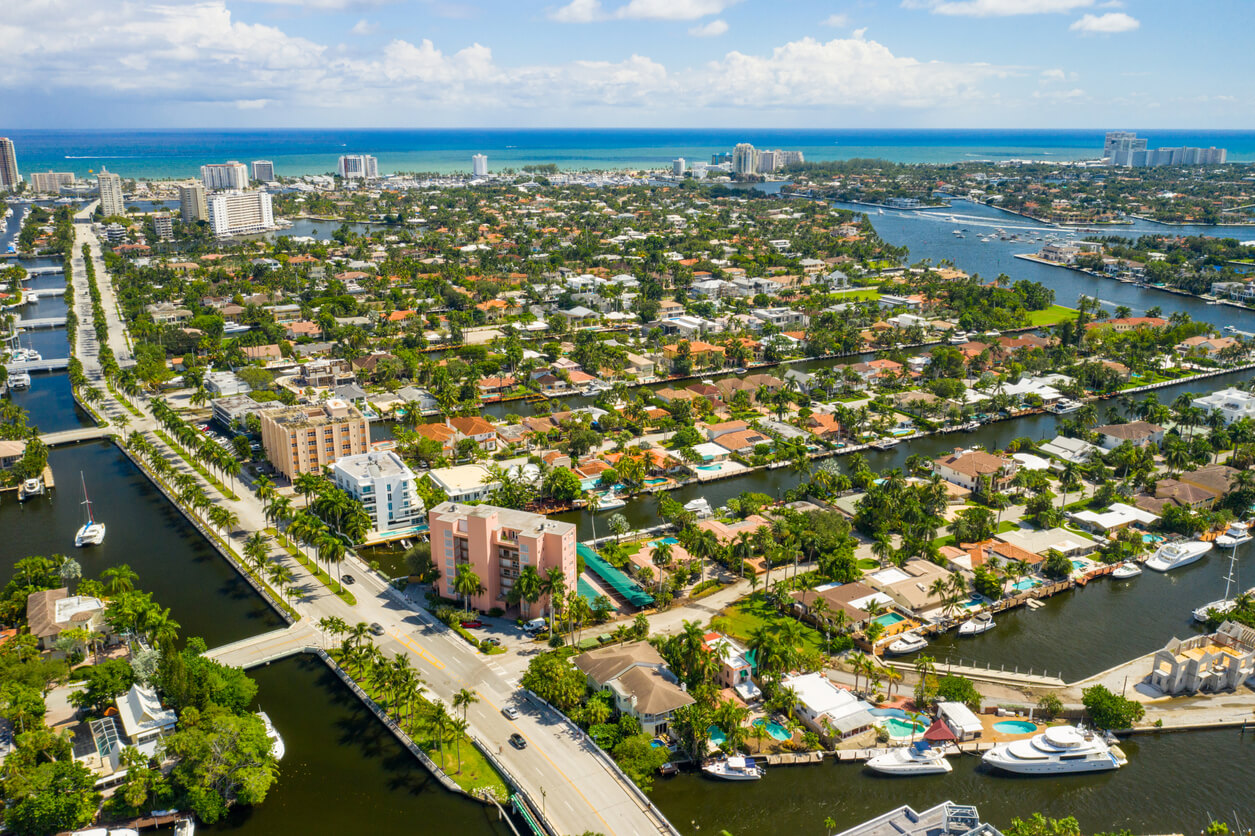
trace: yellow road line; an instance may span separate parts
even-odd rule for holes
[[[410,637],[398,631],[393,631],[391,635],[400,642],[412,651],[416,653],[429,663],[438,669],[445,670],[445,664],[419,645]]]

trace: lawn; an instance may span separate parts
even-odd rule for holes
[[[860,570],[867,571],[876,569],[880,567],[880,562],[877,560],[869,558],[865,558],[858,561],[857,565]]]
[[[999,534],[1014,530],[1019,528],[1019,524],[1004,519],[997,527],[995,532]],[[955,539],[953,535],[947,535],[933,541],[935,545],[939,548],[946,546],[955,545]]]
[[[783,615],[762,599],[761,595],[755,594],[749,598],[741,600],[724,611],[719,617],[728,634],[744,642],[749,640],[754,630],[764,626],[773,626],[793,619]],[[821,649],[822,635],[806,623],[801,623],[804,645],[809,649],[817,651]]]
[[[1078,312],[1074,309],[1059,305],[1053,305],[1047,309],[1029,312],[1028,318],[1030,325],[1037,327],[1051,326],[1073,318]]]
[[[875,289],[864,289],[846,292],[837,292],[836,295],[843,301],[878,301],[880,297],[880,291]]]

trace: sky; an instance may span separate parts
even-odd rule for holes
[[[1248,39],[1255,26],[1254,0],[762,0],[66,0],[7,0],[0,11],[0,127],[25,128],[412,127],[1111,128],[1255,129],[1255,58]]]

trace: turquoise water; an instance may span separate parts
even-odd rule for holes
[[[908,737],[919,734],[926,730],[927,726],[922,723],[914,723],[908,720],[902,719],[895,717],[889,717],[884,720],[884,726],[891,738],[901,738]]]
[[[711,744],[715,746],[719,746],[726,742],[726,737],[722,730],[716,726],[712,725],[708,727],[708,734]]]
[[[1147,544],[1153,544],[1162,542],[1165,538],[1161,535],[1149,534],[1142,534],[1142,541]]]
[[[1081,570],[1085,569],[1087,565],[1084,561],[1073,559],[1071,562],[1075,570]]]
[[[668,479],[657,477],[644,480],[644,484],[648,486],[654,486],[664,484],[668,482]]]
[[[1010,720],[997,722],[993,726],[994,730],[1007,734],[1026,734],[1036,730],[1036,724],[1030,721]]]
[[[790,731],[784,727],[774,722],[770,722],[761,718],[753,721],[752,725],[758,727],[763,727],[772,738],[778,741],[783,741],[791,739],[792,735]]]
[[[877,717],[890,717],[899,719],[904,721],[909,719],[907,714],[903,709],[897,708],[871,708],[869,713]]]
[[[722,470],[722,464],[714,464],[712,465],[698,465],[697,469],[705,471],[718,471]]]
[[[1038,581],[1026,578],[1015,583],[1011,588],[1017,591],[1026,591],[1040,585]]]
[[[906,620],[905,617],[896,613],[891,612],[880,615],[872,621],[886,628],[894,625]]]
[[[665,544],[674,545],[678,544],[679,540],[674,537],[667,537],[651,541],[646,545],[652,547],[661,543]]]

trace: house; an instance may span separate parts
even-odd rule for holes
[[[456,466],[432,469],[427,473],[433,485],[443,491],[452,503],[484,500],[501,485],[494,481],[485,466],[478,464],[468,464]]]
[[[171,302],[161,302],[147,305],[146,309],[156,324],[167,324],[183,322],[192,318],[193,314],[191,310],[179,307]]]
[[[1165,506],[1172,504],[1197,510],[1211,508],[1215,502],[1231,489],[1238,471],[1225,465],[1214,464],[1182,473],[1175,479],[1169,478],[1161,479],[1156,483],[1154,497],[1139,497],[1137,503],[1139,508],[1161,515]]]
[[[801,721],[813,731],[828,739],[843,741],[872,730],[875,723],[870,704],[858,699],[850,692],[838,687],[821,672],[786,677],[780,685],[792,690],[797,696],[794,711]]]
[[[157,693],[153,688],[136,683],[124,694],[116,698],[115,702],[124,733],[131,744],[137,746],[157,739],[174,730],[177,723],[177,713],[173,710],[163,708]]]
[[[1164,428],[1145,421],[1135,421],[1127,423],[1102,426],[1095,429],[1100,438],[1100,445],[1107,450],[1114,449],[1125,441],[1136,447],[1143,447],[1160,444],[1164,436]]]
[[[616,707],[620,712],[638,720],[644,732],[651,735],[665,734],[673,711],[695,702],[655,649],[648,642],[636,641],[586,652],[574,658],[573,663],[586,677],[589,687],[599,691],[609,691],[614,695]]]
[[[251,391],[251,387],[234,373],[229,371],[209,371],[204,376],[204,387],[207,393],[213,398],[219,398],[245,394]]]
[[[1090,322],[1085,325],[1087,330],[1110,328],[1117,332],[1125,332],[1140,328],[1163,328],[1170,324],[1168,320],[1158,317],[1124,317]]]
[[[287,324],[285,333],[288,340],[294,340],[304,338],[317,339],[323,337],[323,329],[318,323],[307,320],[297,320]]]
[[[626,364],[625,370],[634,375],[639,379],[645,379],[655,377],[655,365],[654,361],[628,351],[625,356]]]
[[[1209,415],[1214,411],[1219,411],[1226,423],[1230,424],[1242,418],[1255,419],[1255,397],[1249,393],[1236,388],[1228,388],[1211,394],[1194,398],[1191,405],[1202,410]]]
[[[9,470],[19,463],[25,455],[26,442],[19,440],[0,440],[0,470]]]
[[[39,649],[46,651],[55,649],[57,639],[66,630],[81,628],[100,633],[106,628],[103,616],[105,605],[100,599],[88,596],[69,596],[66,586],[57,589],[41,590],[28,595],[26,605],[26,616],[29,633],[37,639]]]
[[[1107,510],[1100,512],[1085,510],[1070,515],[1072,519],[1094,532],[1106,534],[1124,529],[1135,524],[1149,526],[1158,520],[1158,516],[1145,510],[1123,503],[1117,502],[1111,504]]]
[[[1052,550],[1058,551],[1066,556],[1079,556],[1089,554],[1097,548],[1098,544],[1086,536],[1061,528],[1058,527],[1042,530],[1020,528],[996,534],[995,539],[1018,547],[1025,551],[1042,556]]]
[[[757,430],[747,429],[722,434],[712,439],[714,443],[733,453],[745,456],[753,456],[756,446],[761,444],[772,445],[772,439]]]
[[[997,492],[1008,488],[1019,467],[1019,463],[1013,459],[979,450],[966,450],[957,447],[953,454],[934,460],[934,470],[945,480],[969,490],[975,490],[980,482],[987,480],[991,491]]]
[[[600,315],[597,311],[578,305],[566,310],[555,310],[554,314],[566,320],[571,328],[579,328],[595,326],[600,322]]]
[[[457,432],[459,440],[463,438],[472,438],[482,450],[489,452],[496,451],[498,444],[498,439],[495,425],[478,416],[447,417],[445,424]]]
[[[1225,351],[1241,344],[1237,339],[1225,337],[1207,337],[1202,335],[1188,338],[1177,345],[1176,350],[1183,355],[1187,356],[1215,358]]]
[[[1236,690],[1255,673],[1255,629],[1227,620],[1212,635],[1194,636],[1185,640],[1174,638],[1161,650],[1155,653],[1148,679],[1150,685],[1169,696],[1188,695]]]
[[[871,573],[865,578],[873,588],[887,595],[894,603],[907,612],[917,615],[942,605],[949,594],[948,586],[945,591],[934,590],[934,586],[938,580],[949,583],[952,573],[944,568],[918,558],[912,558],[899,567],[887,567]]]
[[[744,700],[748,702],[761,697],[761,691],[753,681],[753,666],[750,653],[742,646],[734,640],[717,632],[711,632],[704,635],[704,646],[718,661],[719,667],[715,674],[715,681],[723,688],[731,688]]]
[[[838,613],[843,613],[847,624],[854,630],[863,630],[871,616],[869,610],[873,603],[883,609],[893,601],[890,597],[860,582],[826,584],[810,589],[790,593],[795,611],[813,617],[818,602],[822,600],[826,606],[827,613],[823,612],[823,607],[819,608],[826,622]]]
[[[1058,436],[1051,441],[1038,445],[1041,451],[1062,461],[1080,464],[1087,462],[1099,450],[1097,446],[1083,440],[1062,436]]]
[[[965,741],[980,738],[983,733],[983,726],[979,718],[963,703],[946,701],[942,701],[937,704],[938,717],[953,733],[958,741]]]

